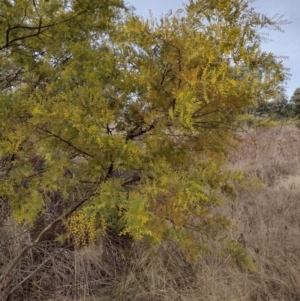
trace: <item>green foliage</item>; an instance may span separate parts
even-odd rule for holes
[[[297,88],[294,92],[292,97],[291,98],[291,102],[294,104],[295,108],[295,112],[296,116],[300,116],[300,88]]]
[[[295,113],[295,103],[289,101],[285,92],[283,88],[282,90],[273,100],[266,102],[260,102],[257,107],[248,110],[250,114],[260,118],[267,119],[272,119],[279,120],[286,119],[294,117]]]
[[[294,92],[292,98],[291,96],[291,101],[295,103],[299,103],[300,101],[300,88],[297,88]]]
[[[144,20],[125,10],[121,1],[32,1],[21,0],[13,2],[5,1],[1,7],[1,28],[0,46],[1,56],[0,135],[1,175],[0,194],[8,199],[17,221],[33,223],[39,217],[49,215],[55,207],[54,217],[69,209],[71,214],[65,223],[79,245],[94,240],[97,234],[108,230],[159,243],[170,237],[189,252],[198,250],[198,241],[203,247],[209,239],[216,239],[231,225],[226,216],[220,214],[219,206],[234,199],[236,187],[243,182],[243,175],[225,168],[225,154],[232,141],[232,130],[237,128],[245,107],[253,106],[258,100],[265,101],[275,95],[287,71],[272,53],[266,54],[261,51],[258,30],[262,27],[277,28],[278,22],[256,13],[248,7],[248,1],[191,1],[184,11],[164,17],[159,22],[152,19]]]
[[[227,241],[225,244],[225,250],[224,250],[226,255],[229,254],[232,259],[233,263],[239,268],[244,271],[253,271],[257,270],[257,267],[253,261],[252,257],[247,252],[242,244],[238,242],[231,241]]]

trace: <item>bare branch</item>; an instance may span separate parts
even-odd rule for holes
[[[0,295],[1,299],[5,301],[9,300],[9,295],[3,296],[5,289],[6,286],[9,281],[10,277],[13,272],[13,271],[16,266],[27,252],[28,251],[39,244],[43,237],[45,233],[49,231],[52,228],[58,223],[62,221],[69,216],[85,203],[86,201],[90,199],[90,197],[83,199],[80,201],[75,205],[64,212],[56,219],[43,229],[39,234],[35,241],[28,244],[23,248],[19,254],[19,255],[12,259],[3,273],[0,277],[0,292],[2,292],[2,295]]]

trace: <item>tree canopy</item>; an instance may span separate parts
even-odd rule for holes
[[[188,251],[206,244],[209,239],[215,238],[230,226],[229,220],[217,209],[221,204],[234,198],[236,185],[241,179],[241,174],[225,168],[225,154],[232,141],[233,132],[240,127],[244,108],[272,98],[278,91],[287,73],[280,59],[261,50],[261,28],[279,29],[280,19],[272,19],[255,12],[246,0],[191,1],[181,10],[157,20],[151,18],[143,20],[117,0],[32,1],[26,0],[2,1],[0,9],[0,45],[1,63],[0,86],[0,144],[1,170],[0,195],[9,205],[15,220],[35,226],[42,219],[45,227],[32,241],[37,243],[54,224],[63,222],[68,232],[75,237],[77,245],[85,245],[108,231],[138,239],[147,239],[156,243],[171,238]]]
[[[300,109],[300,88],[297,88],[294,92],[291,98],[291,102],[296,106],[296,115],[300,116],[299,115]]]

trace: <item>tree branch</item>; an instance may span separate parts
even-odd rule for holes
[[[9,296],[10,293],[5,296],[6,297],[3,296],[6,285],[9,281],[10,275],[12,274],[13,270],[27,251],[31,249],[37,245],[41,240],[46,232],[47,232],[58,223],[66,218],[74,212],[80,207],[88,200],[91,198],[90,197],[83,199],[80,201],[75,205],[64,212],[56,219],[47,226],[41,231],[36,239],[32,242],[26,245],[16,257],[9,263],[7,267],[3,273],[0,277],[0,293],[2,290],[2,295],[0,295],[0,299],[5,301],[8,300]]]
[[[93,157],[93,156],[86,152],[73,145],[70,141],[66,140],[60,136],[51,132],[52,131],[46,130],[48,129],[38,127],[37,129],[45,133],[50,134],[48,135],[56,138],[63,142],[74,149],[82,154],[87,156],[91,158]]]

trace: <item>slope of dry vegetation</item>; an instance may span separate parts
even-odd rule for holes
[[[45,242],[38,248],[34,248],[23,260],[14,276],[13,283],[8,283],[6,288],[13,287],[28,277],[11,295],[11,300],[66,300],[70,301],[115,300],[129,301],[186,300],[255,300],[259,301],[276,300],[300,301],[300,144],[300,131],[292,126],[280,128],[260,129],[241,134],[241,147],[230,154],[229,163],[232,168],[240,169],[258,177],[265,185],[255,188],[243,188],[239,193],[239,201],[225,209],[237,223],[231,234],[232,238],[243,243],[246,249],[253,257],[257,270],[250,272],[243,272],[238,265],[233,265],[229,257],[219,255],[218,244],[214,245],[212,253],[204,253],[197,263],[186,262],[183,256],[173,243],[166,243],[154,252],[145,245],[133,243],[127,238],[111,236],[98,241],[94,246],[77,251],[53,243]],[[1,247],[0,266],[16,254],[29,239],[27,233],[23,234],[22,229],[15,227],[11,220],[5,220],[1,226]],[[16,238],[12,241],[7,240],[12,236]]]

